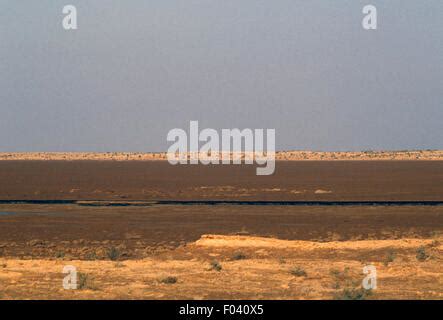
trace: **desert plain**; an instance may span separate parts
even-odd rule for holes
[[[443,299],[443,160],[440,152],[422,151],[397,155],[365,153],[340,154],[302,159],[296,157],[277,160],[275,174],[267,177],[255,176],[255,167],[246,165],[205,166],[201,165],[172,166],[161,157],[131,159],[121,154],[109,159],[95,155],[78,156],[46,154],[1,154],[0,159],[0,299]],[[78,272],[78,289],[67,290],[62,287],[65,265],[75,266]],[[374,265],[377,271],[377,289],[362,289],[363,266]]]

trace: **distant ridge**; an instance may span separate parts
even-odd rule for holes
[[[298,161],[323,160],[327,161],[340,160],[443,160],[443,150],[417,150],[409,151],[405,150],[403,151],[372,151],[350,152],[332,152],[310,151],[281,151],[275,153],[275,160]],[[89,152],[25,152],[21,153],[11,152],[2,152],[0,155],[0,161],[5,160],[64,160],[68,161],[85,160],[136,161],[144,161],[167,160],[166,152],[148,153],[114,152],[101,153]],[[201,154],[200,157],[209,157],[211,156]],[[245,153],[241,153],[243,158]]]

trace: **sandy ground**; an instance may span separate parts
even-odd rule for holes
[[[413,299],[443,299],[442,238],[329,242],[293,241],[243,236],[207,235],[195,242],[142,260],[93,261],[58,259],[36,259],[28,260],[0,258],[0,298],[5,299],[204,299]],[[65,265],[73,265],[81,275],[81,287],[76,290],[64,290],[62,284],[64,275],[62,271]],[[377,289],[369,291],[362,289],[363,267],[369,264],[375,265],[377,272]],[[417,251],[422,245],[425,255],[418,256]]]
[[[443,150],[406,150],[402,151],[373,151],[351,152],[334,152],[300,151],[280,151],[275,153],[275,160],[282,160],[294,161],[307,160],[399,160],[443,160]],[[116,161],[131,160],[167,160],[167,154],[163,152],[151,153],[108,152],[107,153],[67,152],[37,152],[15,153],[6,153],[0,153],[0,160],[95,160],[112,160]],[[244,158],[245,154],[240,152],[240,157]],[[196,156],[204,157],[209,156],[202,154]],[[222,156],[219,153],[218,157]],[[194,155],[187,155],[190,157]]]

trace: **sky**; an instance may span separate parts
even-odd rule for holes
[[[82,0],[0,0],[0,152],[51,151],[142,152],[167,150],[170,143],[165,139],[170,129],[177,128],[189,129],[189,121],[197,119],[201,128],[254,128],[275,129],[277,150],[321,150],[325,151],[431,149],[443,149],[443,0],[365,0],[127,0],[88,1]],[[79,29],[68,31],[62,28],[63,5],[76,5]],[[368,3],[377,7],[378,30],[362,29],[363,8]]]

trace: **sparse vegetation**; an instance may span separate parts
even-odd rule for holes
[[[428,259],[429,257],[424,246],[421,246],[417,249],[416,254],[416,258],[417,260],[422,262]]]
[[[161,283],[168,284],[173,284],[177,283],[178,278],[171,276],[167,276],[169,277],[162,278],[160,281]]]
[[[290,274],[297,277],[306,277],[307,275],[306,271],[302,268],[298,266],[296,267],[295,267],[290,270]]]
[[[339,292],[338,294],[334,295],[334,299],[339,300],[364,300],[373,293],[372,292],[371,290],[366,290],[363,288],[346,288]]]
[[[246,255],[241,252],[239,252],[235,253],[232,257],[232,260],[242,260],[247,258]]]
[[[77,288],[81,290],[84,289],[96,290],[95,289],[95,287],[93,286],[91,278],[89,274],[78,272],[77,275]]]
[[[335,299],[344,300],[361,300],[366,298],[370,293],[360,287],[361,283],[361,279],[352,277],[349,267],[345,267],[342,271],[335,269],[331,269],[330,273],[333,278],[332,288],[336,290],[343,288],[341,292],[336,293],[334,297]]]
[[[338,280],[345,280],[349,278],[349,268],[347,267],[342,271],[341,271],[337,269],[332,269],[330,270],[330,274]]]
[[[388,264],[394,261],[396,257],[396,253],[392,250],[390,250],[387,254],[383,262],[385,266],[386,266],[390,265]]]
[[[98,258],[95,252],[90,252],[85,255],[85,260],[93,261],[98,259]]]
[[[57,259],[63,259],[65,257],[65,253],[62,251],[58,251],[55,256]]]
[[[119,259],[120,255],[120,251],[115,247],[111,247],[107,252],[107,256],[110,260],[115,261]]]
[[[211,269],[216,271],[220,271],[222,270],[222,266],[221,265],[217,260],[213,260],[212,262],[211,260],[210,266],[211,264]]]

